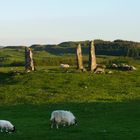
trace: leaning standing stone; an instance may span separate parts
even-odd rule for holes
[[[77,57],[77,67],[79,70],[83,70],[83,62],[82,57],[81,44],[79,44],[77,48],[76,59]]]
[[[97,67],[96,60],[95,50],[94,41],[92,41],[89,47],[89,67],[90,71],[94,71],[96,68]]]
[[[31,48],[26,47],[25,50],[25,71],[28,72],[36,70],[35,69],[33,59],[33,55],[31,49]]]

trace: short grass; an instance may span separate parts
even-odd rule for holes
[[[9,68],[1,68],[0,71],[0,104],[23,104],[30,103],[34,104],[47,103],[70,102],[74,102],[78,103],[85,102],[100,102],[98,101],[105,102],[119,102],[140,99],[140,83],[139,85],[140,77],[140,72],[139,70],[131,72],[121,71],[115,71],[111,74],[95,74],[88,72],[83,73],[76,70],[74,68],[67,71],[63,70],[58,67],[40,67],[37,72],[27,73],[23,73],[23,66],[18,68],[13,68],[9,72]]]
[[[136,71],[131,72],[112,70],[113,74],[95,74],[88,72],[83,73],[77,70],[74,65],[70,70],[63,70],[59,68],[59,65],[53,65],[48,66],[44,65],[37,65],[37,71],[29,73],[24,73],[24,67],[15,67],[7,65],[4,65],[4,67],[0,67],[0,119],[7,119],[14,123],[18,131],[12,134],[0,133],[0,140],[39,140],[83,140],[87,139],[96,140],[140,140],[140,121],[139,123],[140,114],[140,61],[129,58],[101,56],[97,58],[98,63],[107,64],[115,62],[125,62],[138,68]],[[62,128],[58,130],[49,128],[49,120],[51,112],[56,109],[66,109],[72,111],[78,119],[78,126]],[[55,64],[60,61],[60,56],[56,57],[52,60]],[[16,62],[23,61],[19,54],[19,59],[15,58]],[[9,64],[14,61],[10,59],[11,61],[8,60],[7,64]],[[14,52],[10,58],[14,57]],[[37,59],[39,63],[41,57]],[[110,68],[105,71],[110,71]]]
[[[139,119],[140,113],[140,108],[139,101],[129,101],[131,102],[115,103],[105,103],[101,102],[91,103],[63,103],[55,104],[33,105],[28,105],[8,106],[4,107],[4,106],[0,108],[0,119],[6,119],[11,120],[15,125],[18,130],[12,134],[0,133],[0,139],[3,140],[29,140],[27,139],[34,140],[86,140],[84,139],[91,140],[140,140],[140,123]],[[49,123],[50,113],[56,109],[64,109],[71,110],[77,118],[78,122],[78,125],[64,128],[56,129],[50,129]]]

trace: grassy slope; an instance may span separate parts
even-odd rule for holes
[[[67,72],[60,70],[60,68],[53,68],[47,69],[44,68],[32,73],[27,73],[29,74],[24,73],[16,74],[8,72],[1,72],[0,75],[2,77],[0,80],[0,104],[9,104],[32,103],[46,103],[69,102],[82,102],[105,101],[121,101],[139,99],[140,97],[139,90],[140,92],[139,80],[140,82],[140,71],[128,72],[120,71],[116,71],[112,74],[95,75],[88,72],[84,73],[80,73],[72,69]],[[0,70],[1,71],[4,69]]]

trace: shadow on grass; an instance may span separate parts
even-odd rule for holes
[[[9,71],[9,72],[4,73],[6,72],[0,72],[0,84],[15,84],[17,81],[14,80],[14,76],[24,74],[24,72],[13,71]]]

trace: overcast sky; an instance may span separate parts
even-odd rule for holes
[[[136,41],[140,42],[140,0],[0,0],[0,45],[20,45],[43,44],[48,44],[59,43],[65,41],[70,41],[90,40],[94,39],[113,40],[117,39],[130,40]]]

